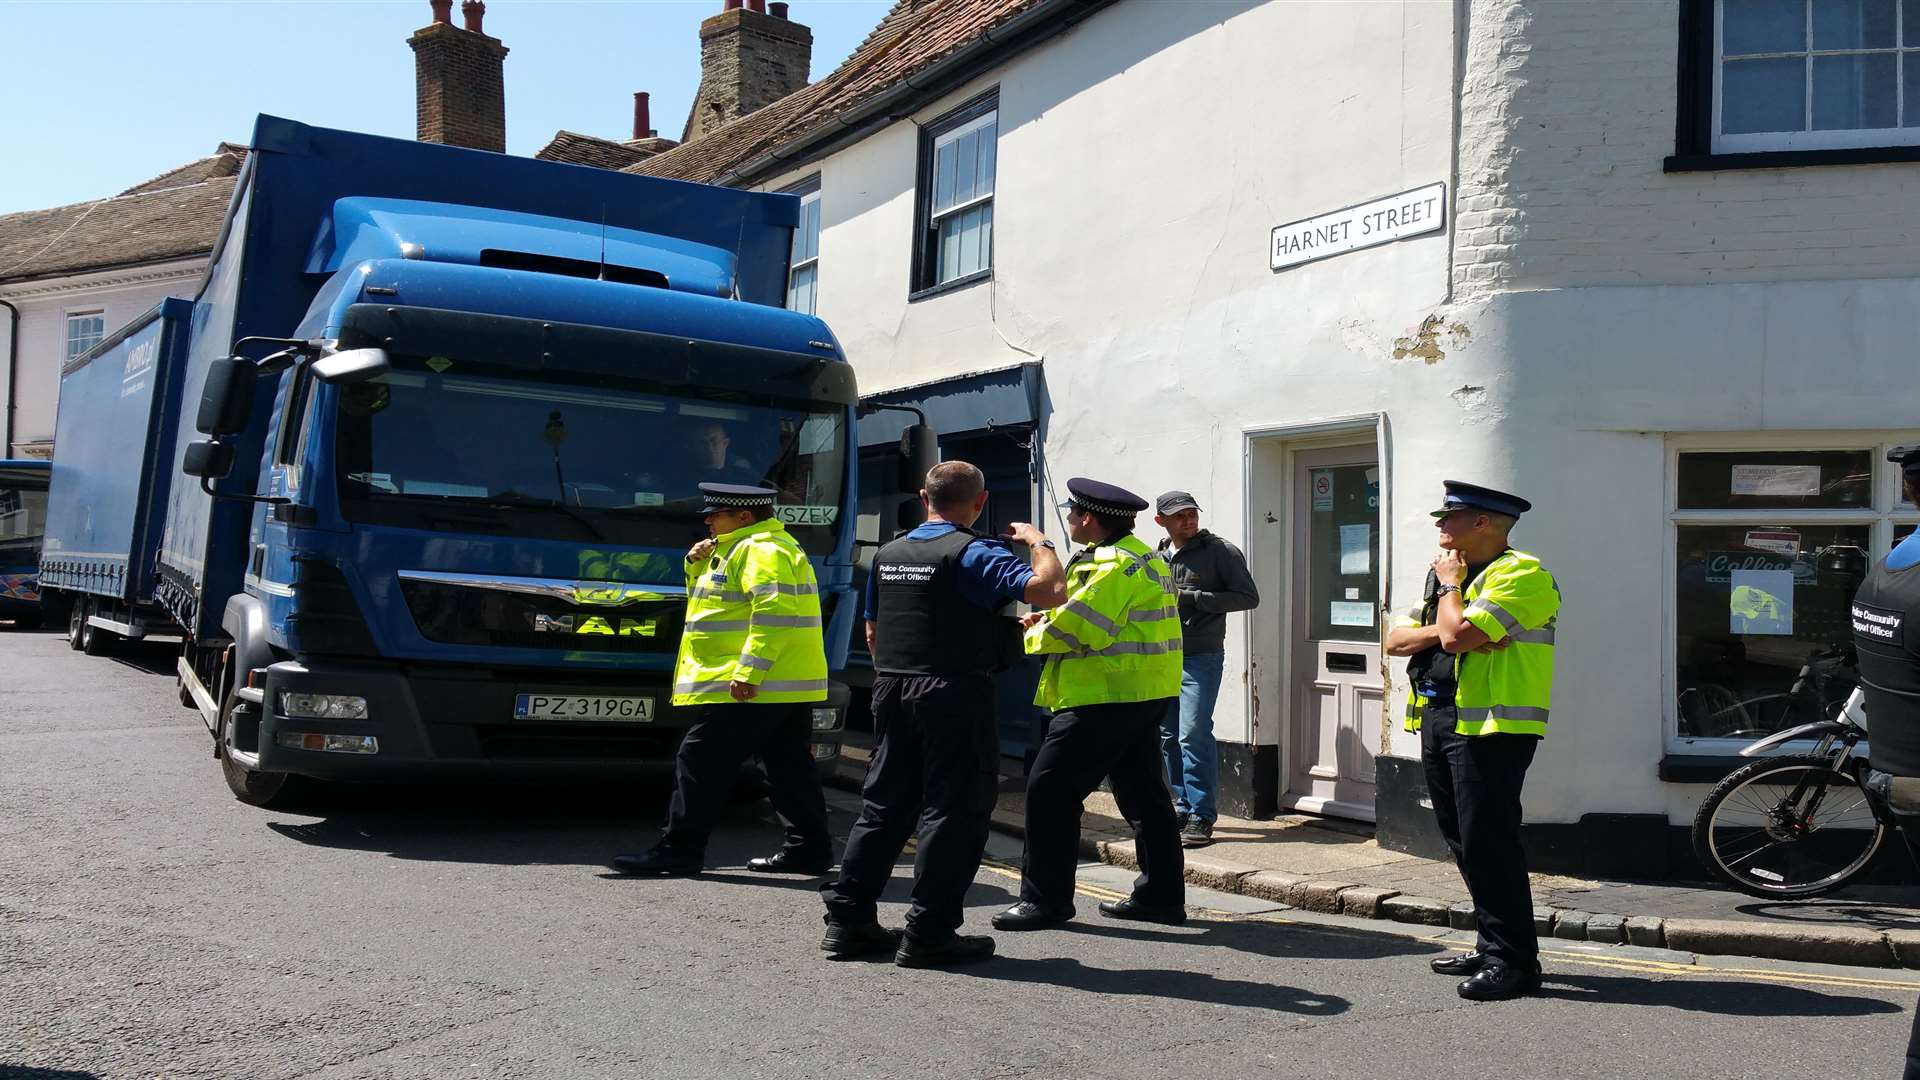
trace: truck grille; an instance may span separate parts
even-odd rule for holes
[[[400,586],[416,625],[423,637],[439,643],[563,651],[629,654],[671,654],[676,652],[684,621],[685,599],[675,596],[610,603],[581,602],[558,595],[504,590],[438,581],[410,579],[403,575]]]

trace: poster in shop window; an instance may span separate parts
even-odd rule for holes
[[[1803,498],[1819,495],[1821,488],[1821,468],[1816,465],[1766,465],[1742,464],[1731,466],[1730,494],[1737,496],[1749,496],[1783,498]]]
[[[1738,569],[1732,571],[1729,599],[1730,634],[1750,636],[1790,636],[1793,632],[1794,600],[1794,577],[1791,570],[1760,569]]]

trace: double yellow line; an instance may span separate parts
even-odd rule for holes
[[[1704,967],[1694,964],[1550,949],[1542,949],[1542,956],[1563,963],[1641,974],[1686,977],[1732,978],[1787,985],[1920,992],[1920,981],[1870,978],[1762,969]],[[1257,921],[1289,926],[1311,925],[1269,913],[1244,915],[1207,908],[1201,909],[1229,921]],[[1076,881],[1076,893],[1100,900],[1125,900],[1127,893]],[[1016,881],[1021,877],[1018,867],[991,859],[982,861],[982,869]],[[1314,931],[1336,934],[1361,935],[1367,931],[1315,924]],[[1464,952],[1469,950],[1437,936],[1420,940]]]

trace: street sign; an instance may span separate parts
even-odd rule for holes
[[[1347,252],[1444,230],[1446,223],[1446,182],[1437,182],[1421,188],[1364,202],[1356,205],[1274,228],[1271,234],[1271,268],[1276,271]]]

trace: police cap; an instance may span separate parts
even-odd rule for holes
[[[1515,495],[1476,485],[1447,479],[1444,483],[1446,494],[1441,507],[1431,512],[1432,517],[1439,518],[1454,511],[1464,509],[1476,509],[1516,518],[1533,508],[1530,502]]]
[[[749,485],[710,483],[703,482],[697,486],[706,500],[702,512],[708,514],[724,511],[745,510],[771,510],[777,493],[775,489]]]
[[[1909,474],[1920,473],[1920,444],[1907,444],[1892,447],[1887,453],[1888,461],[1900,465],[1905,473]]]
[[[1146,500],[1121,487],[1081,477],[1069,478],[1067,483],[1070,499],[1066,505],[1076,505],[1093,513],[1113,517],[1131,517],[1146,509],[1149,504]]]

